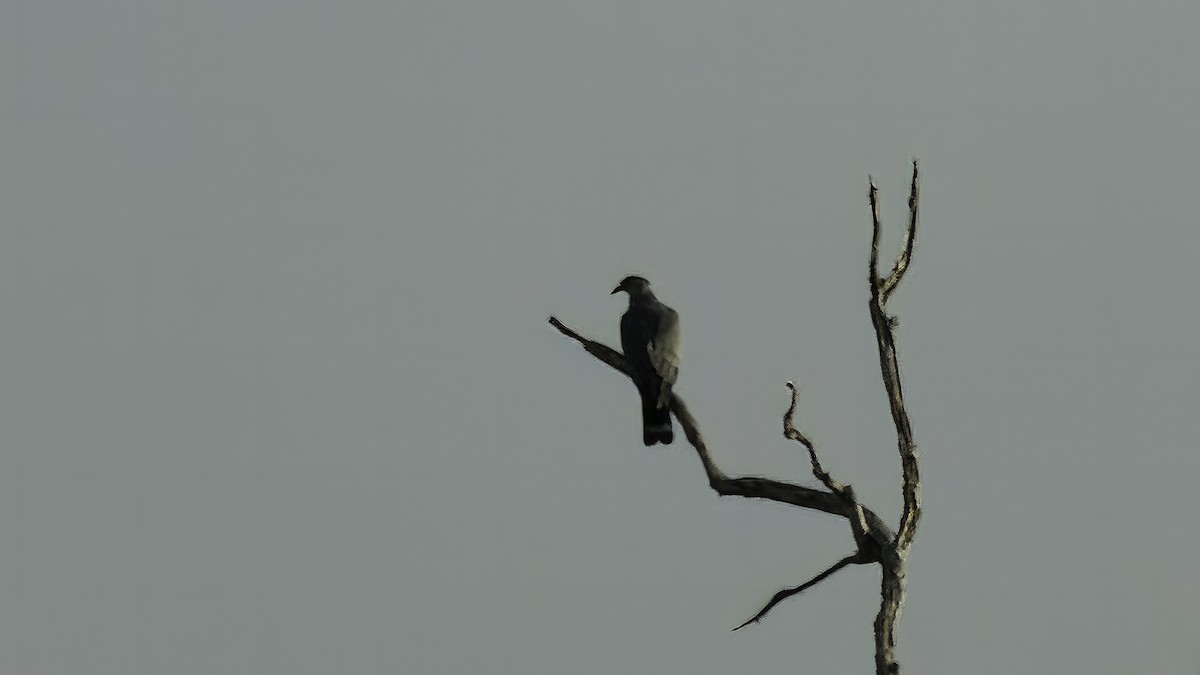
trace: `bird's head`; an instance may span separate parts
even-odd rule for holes
[[[632,297],[642,295],[649,291],[650,286],[649,281],[642,277],[638,276],[628,276],[622,280],[619,284],[610,294],[615,294],[623,291],[627,293]]]

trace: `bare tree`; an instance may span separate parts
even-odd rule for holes
[[[868,198],[871,209],[872,234],[869,258],[870,316],[876,336],[881,373],[895,427],[901,463],[903,508],[898,528],[895,532],[873,511],[860,502],[851,486],[836,481],[821,463],[815,446],[794,424],[799,389],[791,382],[786,383],[792,399],[783,419],[784,436],[806,448],[814,475],[826,489],[816,489],[760,477],[728,477],[714,464],[695,418],[678,394],[672,394],[671,409],[706,471],[711,488],[719,494],[771,500],[847,518],[856,550],[802,584],[778,591],[756,614],[734,630],[759,622],[780,602],[818,584],[848,565],[878,563],[881,570],[881,605],[874,623],[876,675],[899,673],[899,666],[895,657],[895,627],[905,599],[907,561],[921,513],[918,455],[903,397],[894,336],[896,319],[886,311],[887,304],[909,267],[918,223],[919,169],[914,160],[909,201],[909,217],[904,246],[886,278],[879,273],[880,212],[876,185],[870,178]],[[579,334],[552,316],[548,322],[604,363],[632,378],[633,372],[621,353]]]

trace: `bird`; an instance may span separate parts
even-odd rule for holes
[[[673,440],[670,405],[672,396],[671,390],[677,379],[681,353],[678,312],[659,301],[651,290],[649,281],[639,276],[626,276],[610,294],[625,292],[629,297],[629,308],[622,316],[620,324],[621,342],[625,357],[632,371],[632,378],[640,394],[643,423],[643,443],[648,447],[660,442],[668,446]]]

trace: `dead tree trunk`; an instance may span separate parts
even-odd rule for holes
[[[874,623],[876,675],[900,673],[895,654],[895,629],[905,598],[907,561],[921,513],[918,455],[903,397],[894,334],[897,320],[886,312],[887,304],[909,267],[917,228],[919,199],[918,166],[914,160],[909,201],[909,217],[904,246],[886,278],[879,273],[880,213],[876,185],[870,179],[868,196],[871,209],[872,234],[869,258],[870,317],[876,335],[881,374],[896,432],[901,464],[903,509],[898,528],[895,532],[873,511],[860,503],[851,486],[836,481],[822,465],[814,445],[794,424],[799,389],[791,382],[786,383],[792,399],[783,419],[784,436],[806,448],[814,475],[826,489],[820,490],[759,477],[728,477],[714,463],[695,419],[679,395],[672,394],[671,409],[703,465],[711,488],[719,494],[777,501],[846,518],[850,525],[856,550],[799,586],[780,590],[755,615],[733,630],[738,630],[759,621],[780,602],[823,581],[850,564],[879,563],[881,570],[881,605]],[[630,377],[633,373],[621,353],[576,332],[552,316],[548,322],[601,361]]]

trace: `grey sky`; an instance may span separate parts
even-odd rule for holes
[[[898,656],[910,673],[1195,673],[1200,666],[1200,532],[1196,252],[1200,246],[1194,198],[1200,171],[1200,6],[1193,2],[430,2],[63,2],[0,4],[0,671],[27,674],[605,673],[868,672],[878,589],[875,569],[854,568],[776,610],[763,625],[729,634],[779,588],[799,582],[851,551],[844,521],[774,505],[714,496],[688,446],[641,448],[635,390],[543,323],[549,313],[614,346],[622,303],[607,293],[626,273],[642,272],[682,318],[685,352],[678,390],[694,408],[724,470],[811,482],[802,453],[780,436],[786,379],[802,385],[800,421],[836,474],[893,523],[899,512],[898,464],[866,309],[867,173],[880,183],[890,247],[901,234],[909,157],[923,161],[923,218],[913,270],[894,300],[906,393],[923,457],[925,518],[916,543]]]

